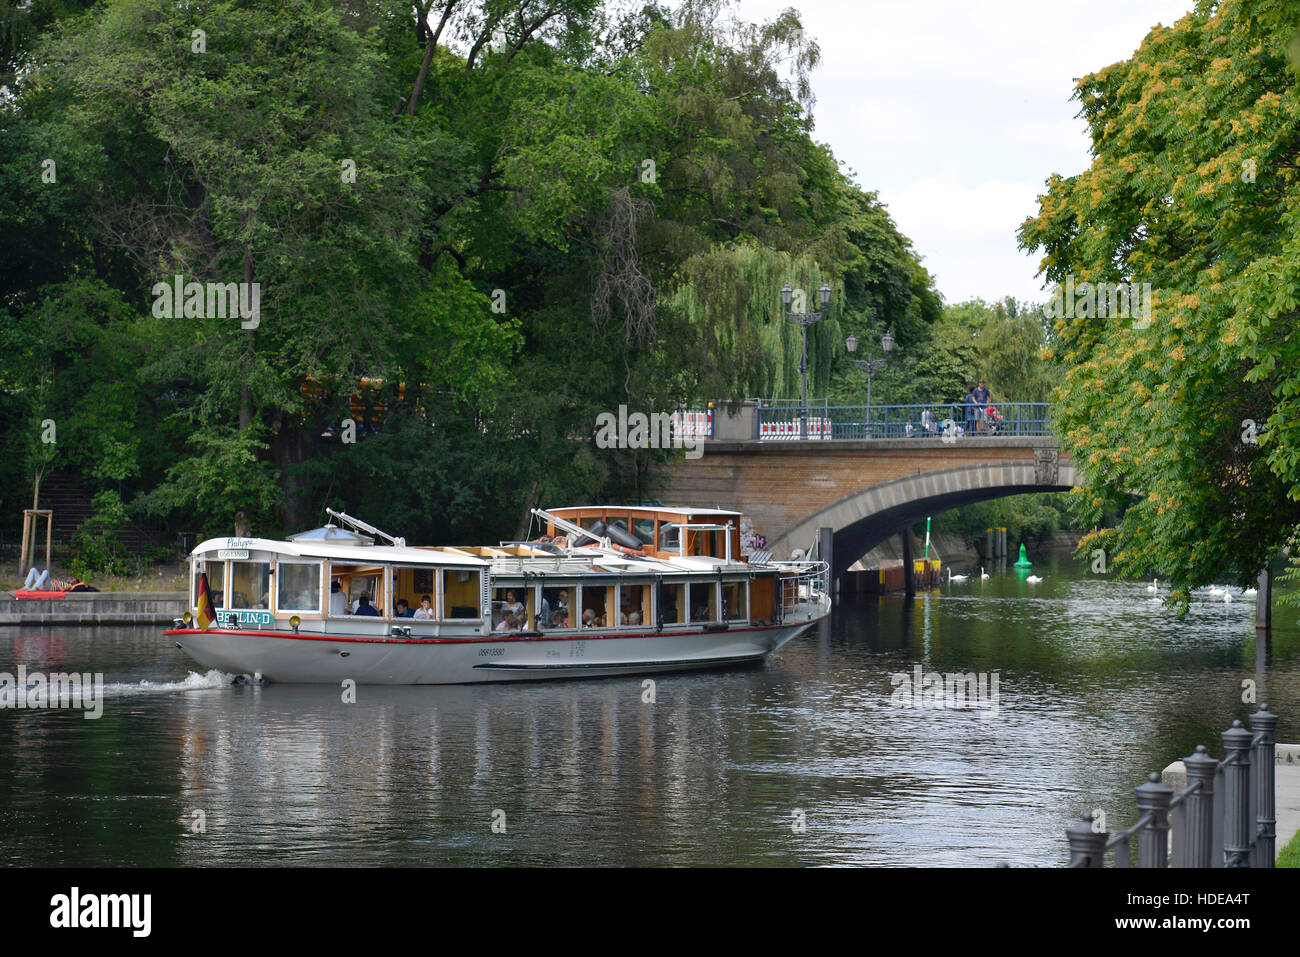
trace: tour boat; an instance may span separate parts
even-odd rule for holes
[[[766,555],[741,554],[740,513],[721,509],[596,506],[532,510],[545,529],[537,540],[476,547],[413,547],[341,512],[330,511],[329,525],[281,540],[219,537],[201,542],[191,554],[189,610],[166,633],[187,654],[206,667],[276,682],[403,684],[448,684],[641,674],[722,667],[758,662],[829,614],[828,565],[820,561],[774,562]],[[419,618],[396,614],[398,602],[418,611]]]

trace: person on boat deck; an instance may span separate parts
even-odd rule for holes
[[[557,599],[556,607],[555,609],[557,613],[561,613],[566,616],[568,615],[569,609],[566,591],[561,591]]]
[[[506,601],[504,607],[504,611],[508,614],[516,616],[522,616],[525,610],[524,605],[516,599],[514,590],[508,590],[506,594]]]
[[[631,625],[641,625],[641,612],[633,610],[629,615],[627,623]]]
[[[412,617],[419,620],[432,620],[434,616],[431,604],[431,597],[427,594],[422,596],[420,608],[416,609]]]
[[[368,595],[362,594],[358,600],[358,606],[354,614],[362,616],[379,616],[379,611],[374,608],[370,603]]]
[[[596,626],[596,615],[593,609],[589,608],[583,611],[583,627],[590,628]]]
[[[395,617],[404,618],[408,618],[413,617],[413,611],[409,608],[409,604],[405,599],[399,598],[396,603],[396,607],[394,613]]]
[[[331,583],[331,589],[329,605],[329,613],[332,615],[344,615],[348,614],[348,609],[346,597],[342,592],[339,582],[336,580]]]

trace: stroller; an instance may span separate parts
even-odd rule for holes
[[[994,405],[990,404],[985,410],[986,416],[986,423],[985,434],[994,435],[1000,433],[1003,420],[1002,415]]]

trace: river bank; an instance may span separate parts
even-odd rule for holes
[[[0,625],[47,624],[140,624],[169,623],[184,613],[188,595],[180,591],[72,592],[61,598],[18,599],[10,592],[0,592]]]

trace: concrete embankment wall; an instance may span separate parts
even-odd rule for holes
[[[62,598],[36,599],[16,599],[11,592],[0,592],[0,625],[60,623],[65,624],[127,623],[169,623],[184,613],[188,597],[184,592],[141,592],[71,593]]]

